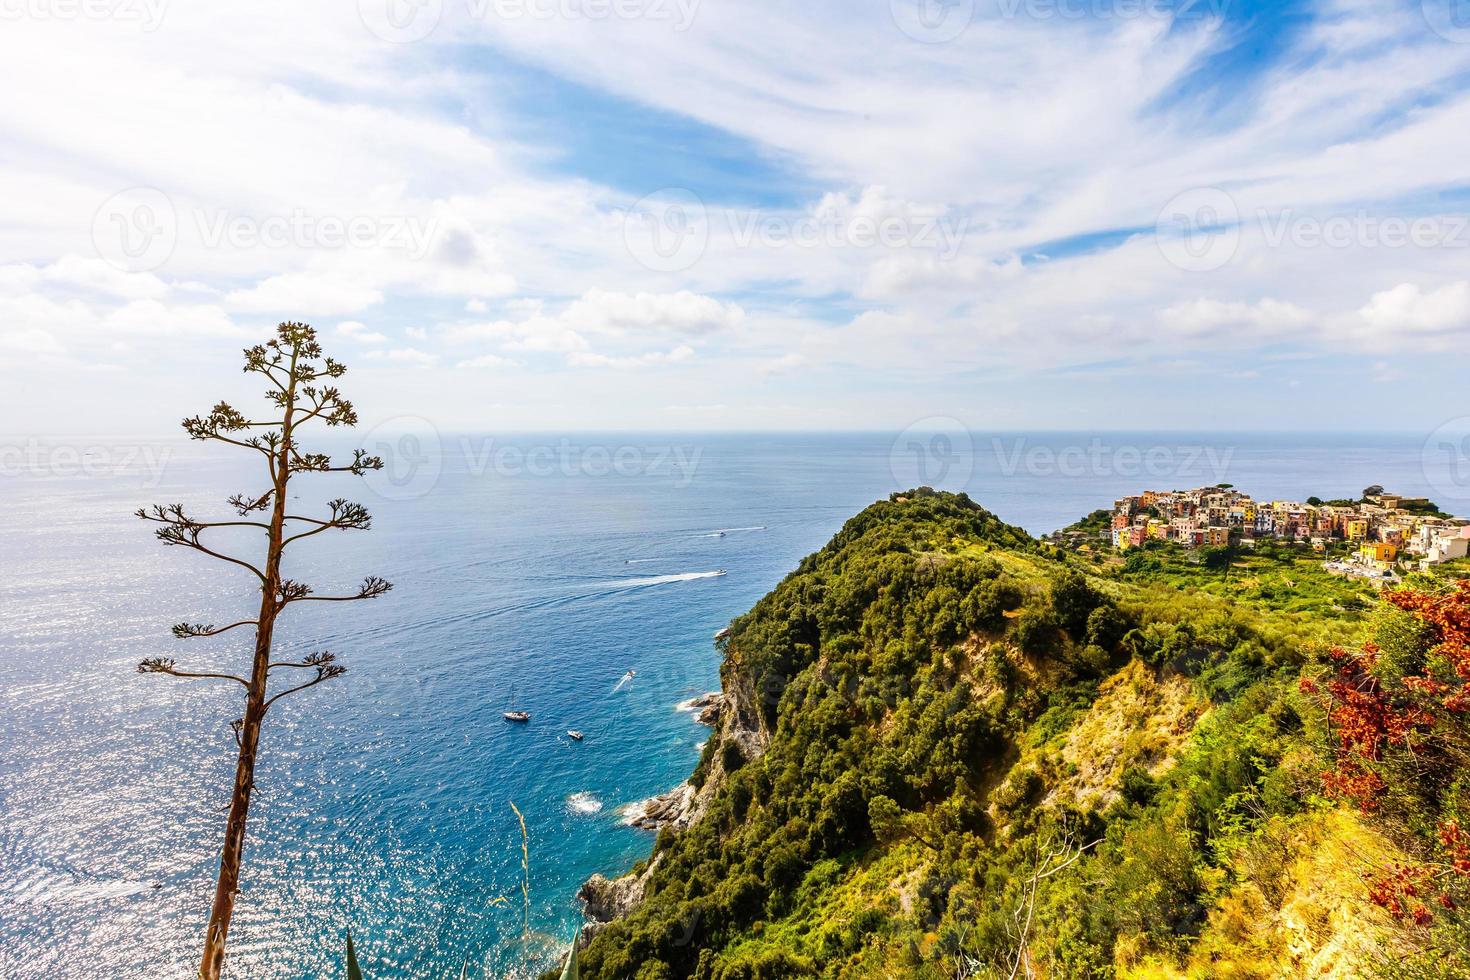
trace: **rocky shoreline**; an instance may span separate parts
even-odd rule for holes
[[[742,759],[751,760],[763,753],[770,739],[760,726],[751,691],[743,691],[738,683],[730,690],[705,694],[677,704],[677,709],[696,713],[697,722],[715,729],[711,736],[718,744],[733,743],[740,747]],[[703,815],[714,794],[723,783],[725,775],[721,754],[717,753],[702,785],[697,788],[688,780],[669,791],[624,808],[624,821],[634,827],[657,832],[667,828],[679,832],[693,826]],[[588,918],[579,940],[584,947],[604,926],[631,913],[641,901],[663,855],[655,853],[642,872],[629,873],[613,880],[597,873],[586,881],[577,892]]]

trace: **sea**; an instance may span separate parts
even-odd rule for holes
[[[582,924],[577,888],[592,873],[619,874],[649,853],[653,835],[627,825],[628,807],[683,781],[709,734],[680,703],[718,687],[719,657],[712,638],[867,504],[918,484],[963,490],[1001,517],[1034,533],[1049,532],[1140,489],[1231,483],[1259,498],[1353,497],[1372,484],[1470,509],[1463,462],[1421,434],[1196,434],[1173,432],[974,432],[946,422],[897,434],[449,434],[416,419],[358,434],[387,465],[369,477],[304,475],[293,481],[292,511],[317,517],[338,496],[372,509],[372,529],[319,534],[289,547],[286,573],[326,596],[350,594],[367,574],[391,579],[394,591],[370,602],[303,602],[284,611],[276,635],[280,659],[330,650],[349,673],[276,702],[266,722],[226,976],[252,980],[339,977],[349,929],[367,978],[528,978],[555,962]],[[164,655],[191,671],[244,671],[251,638],[242,628],[211,639],[173,639],[172,623],[225,624],[254,615],[256,596],[248,571],[157,541],[135,508],[177,502],[198,519],[228,518],[227,496],[263,490],[259,461],[229,447],[168,439],[12,440],[0,447],[0,976],[10,980],[193,977],[213,888],[237,750],[229,723],[241,713],[241,689],[234,682],[138,674],[138,661]],[[208,530],[214,548],[248,558],[262,548],[256,530]],[[509,710],[530,712],[529,724],[506,722]]]

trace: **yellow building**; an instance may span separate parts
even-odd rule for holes
[[[1387,571],[1397,558],[1398,550],[1397,546],[1386,542],[1365,542],[1359,550],[1360,561],[1364,564],[1369,565],[1383,571]]]
[[[1357,541],[1364,540],[1367,536],[1370,522],[1365,518],[1349,518],[1344,523],[1344,533],[1346,538],[1351,541]]]

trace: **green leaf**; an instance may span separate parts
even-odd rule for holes
[[[561,976],[561,980],[579,980],[578,948],[576,940],[574,939],[563,970]]]
[[[364,980],[357,961],[354,945],[349,928],[347,933],[346,950],[347,980]]]

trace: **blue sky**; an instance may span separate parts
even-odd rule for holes
[[[44,4],[19,8],[0,34],[0,72],[19,97],[0,106],[0,157],[10,188],[0,229],[0,362],[14,381],[0,393],[9,428],[21,433],[146,433],[172,429],[179,414],[233,391],[237,350],[284,318],[312,321],[353,372],[350,387],[369,422],[420,416],[445,429],[901,429],[930,418],[982,428],[1433,429],[1467,411],[1460,394],[1470,314],[1470,30],[1451,0],[1395,3],[1216,0],[903,0],[863,5],[742,0],[371,0],[320,10],[271,1],[245,9],[113,0],[92,16],[65,17]]]

